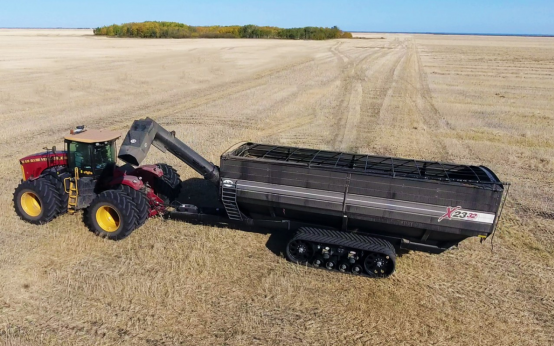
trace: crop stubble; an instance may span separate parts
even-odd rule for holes
[[[153,40],[93,38],[88,31],[34,31],[0,30],[0,52],[6,52],[0,63],[0,105],[3,191],[0,195],[0,341],[6,344],[117,344],[123,342],[148,345],[165,344],[380,344],[403,345],[429,344],[454,345],[545,345],[554,343],[554,224],[552,210],[554,195],[554,106],[554,39],[541,38],[467,37],[418,35],[381,35],[384,39],[329,41],[325,42],[262,40]],[[71,126],[107,127],[125,132],[132,120],[149,115],[174,131],[190,146],[216,163],[222,151],[238,141],[245,140],[486,165],[514,184],[495,243],[495,251],[473,239],[458,248],[438,256],[414,253],[399,258],[397,272],[391,279],[376,281],[308,269],[290,264],[271,251],[271,235],[151,219],[124,242],[104,241],[87,232],[78,216],[62,216],[46,226],[36,227],[20,222],[12,211],[11,194],[20,178],[16,160],[47,145],[61,145],[60,139]],[[148,163],[164,161],[176,166],[186,180],[197,175],[173,157],[152,150]],[[207,200],[216,194],[207,183],[191,180],[184,189]]]

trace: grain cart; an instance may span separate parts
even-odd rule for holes
[[[491,170],[485,167],[444,163],[253,143],[241,143],[222,153],[219,167],[206,160],[154,121],[148,118],[132,123],[117,156],[128,165],[115,167],[114,159],[110,157],[110,167],[102,169],[98,178],[93,179],[95,187],[92,203],[84,205],[87,224],[96,234],[118,240],[138,227],[148,216],[161,215],[168,218],[190,222],[236,226],[245,225],[294,232],[284,251],[288,260],[313,267],[372,277],[387,277],[395,271],[396,254],[412,250],[439,254],[469,237],[487,238],[494,232],[506,194],[505,186]],[[165,175],[178,176],[168,165],[140,166],[152,146],[171,153],[218,187],[222,208],[206,208],[178,202],[176,181],[170,181]],[[71,182],[79,180],[77,170],[71,175],[74,164],[57,165],[60,174],[56,181],[42,174],[37,180],[44,178],[52,187],[57,180],[60,193],[71,194]],[[20,188],[16,189],[15,204],[28,191],[39,197],[40,191]],[[106,210],[109,230],[97,224]],[[122,224],[129,225],[126,232],[116,237],[110,229],[118,231]],[[114,201],[113,193],[130,206],[127,210]],[[71,145],[66,145],[65,155],[72,155]],[[138,181],[140,187],[124,181]],[[58,184],[67,180],[64,190]],[[173,198],[164,197],[167,190]],[[158,174],[146,174],[157,169]],[[23,219],[30,220],[20,211]]]
[[[444,163],[253,143],[239,144],[222,154],[219,167],[203,158],[150,118],[133,122],[119,152],[119,158],[132,165],[139,165],[146,156],[152,144],[163,151],[169,151],[218,187],[220,200],[225,210],[210,209],[184,204],[166,212],[165,216],[182,221],[247,225],[295,231],[285,250],[286,257],[295,263],[373,277],[387,277],[395,270],[396,253],[411,250],[433,253],[441,253],[469,237],[480,237],[484,239],[493,234],[505,197],[505,184],[487,167]]]

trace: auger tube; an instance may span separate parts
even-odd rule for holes
[[[160,125],[149,118],[134,121],[123,142],[119,151],[118,158],[127,163],[137,166],[142,162],[148,153],[152,144],[157,148],[163,152],[168,151],[192,168],[206,179],[217,185],[219,184],[219,167],[208,161],[174,136],[174,133],[168,131]]]

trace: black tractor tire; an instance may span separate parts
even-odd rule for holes
[[[136,219],[137,225],[136,223],[136,228],[141,227],[145,223],[149,216],[150,210],[150,205],[147,197],[145,192],[141,190],[136,190],[126,185],[121,185],[120,188],[124,193],[132,199],[136,206],[136,213],[137,217]]]
[[[69,195],[65,191],[63,182],[63,178],[55,174],[48,174],[43,177],[48,180],[49,183],[53,185],[58,192],[58,195],[60,199],[60,205],[59,216],[68,212],[68,201]]]
[[[61,208],[61,202],[58,191],[55,186],[50,183],[48,179],[41,177],[37,179],[24,181],[15,189],[13,199],[15,212],[21,219],[32,224],[44,224],[52,220],[59,215]]]
[[[136,229],[137,221],[137,217],[136,206],[132,199],[126,193],[121,190],[106,190],[97,195],[86,210],[85,208],[84,221],[88,228],[97,235],[101,237],[113,240],[119,240],[128,236]]]
[[[157,178],[154,188],[157,195],[167,204],[168,204],[178,199],[181,191],[181,187],[182,182],[179,175],[175,169],[171,166],[167,164],[163,163],[159,163],[155,165],[162,170],[164,176]]]

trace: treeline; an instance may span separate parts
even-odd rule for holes
[[[266,38],[291,39],[322,40],[340,38],[352,38],[351,33],[344,32],[335,26],[331,28],[315,27],[291,28],[286,29],[277,27],[250,25],[240,26],[190,26],[185,24],[173,22],[163,22],[149,21],[151,22],[133,23],[127,23],[120,25],[113,25],[101,27],[94,29],[94,34],[99,35],[123,37],[158,38]]]

